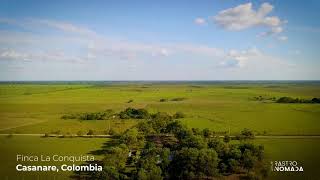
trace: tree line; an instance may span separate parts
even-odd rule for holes
[[[129,107],[124,110],[117,113],[111,109],[108,109],[104,111],[100,112],[91,112],[72,114],[66,114],[62,116],[61,115],[61,119],[70,119],[89,120],[97,120],[118,119],[148,119],[157,117],[157,113],[153,114],[148,112],[146,109],[142,108],[133,108]],[[176,112],[176,113],[172,115],[167,115],[174,119],[184,118],[185,114],[182,112]]]

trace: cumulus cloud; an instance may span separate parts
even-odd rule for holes
[[[228,52],[225,56],[224,60],[220,62],[220,65],[224,67],[239,67],[241,68],[245,66],[249,60],[259,56],[262,54],[257,48],[251,48],[251,49],[239,51],[240,50],[235,50],[233,49],[228,51]]]
[[[207,23],[205,19],[203,18],[196,18],[194,21],[195,24],[200,25],[205,25]]]
[[[219,26],[227,30],[232,31],[238,31],[243,30],[254,27],[267,27],[268,29],[264,32],[257,35],[257,37],[265,37],[275,35],[279,37],[275,38],[281,41],[286,41],[288,38],[285,36],[280,36],[278,35],[283,32],[283,24],[285,24],[288,22],[286,20],[282,20],[277,16],[272,16],[268,15],[274,10],[274,6],[268,3],[263,3],[257,10],[253,9],[252,3],[245,3],[247,4],[242,4],[235,7],[220,11],[217,15],[213,17],[214,22]]]
[[[226,54],[222,61],[220,61],[218,68],[226,68],[234,70],[240,70],[245,71],[250,69],[260,73],[263,71],[267,72],[270,71],[276,72],[280,70],[281,69],[286,69],[288,70],[296,67],[296,65],[288,62],[287,61],[283,59],[266,53],[256,48],[250,48],[246,50],[229,50]]]
[[[267,16],[273,9],[272,5],[268,3],[263,3],[258,10],[254,10],[252,7],[252,3],[248,3],[240,5],[239,5],[233,8],[230,8],[219,12],[217,15],[213,17],[215,23],[224,28],[228,30],[235,31],[243,30],[251,27],[258,26],[262,26],[276,27],[281,25],[281,20],[276,16]]]

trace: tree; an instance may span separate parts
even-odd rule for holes
[[[314,98],[310,101],[312,101],[312,103],[320,103],[320,98]]]
[[[182,148],[181,150],[176,152],[172,161],[170,165],[170,177],[174,179],[190,179],[202,177],[213,177],[217,175],[218,175],[218,169],[217,171],[218,161],[218,156],[216,152],[212,149],[203,149],[199,150],[195,148]]]
[[[178,119],[186,117],[184,116],[186,115],[182,112],[176,112],[173,116],[174,119]]]
[[[160,152],[160,162],[161,160],[160,166],[165,177],[169,175],[167,174],[170,163],[171,153],[169,148],[162,148],[162,150]]]
[[[169,101],[167,100],[169,99],[162,98],[158,101],[163,102]]]
[[[181,146],[183,147],[187,147],[200,149],[205,148],[207,147],[207,143],[205,141],[202,136],[190,134],[189,135],[182,139],[181,140]]]
[[[152,134],[155,133],[155,130],[154,130],[150,121],[142,121],[140,122],[139,122],[137,126],[138,130],[142,132],[146,135]]]
[[[225,144],[221,139],[217,138],[214,138],[210,139],[208,143],[208,147],[213,149],[220,155],[218,156],[223,156],[225,153]]]
[[[168,125],[172,120],[172,117],[166,113],[159,112],[151,116],[152,120],[151,118],[151,123],[154,130],[159,133],[163,133],[166,132],[166,129]]]
[[[121,119],[130,119],[128,118],[137,119],[147,119],[151,116],[150,115],[147,110],[140,108],[142,109],[129,108],[125,109],[126,110],[120,112],[119,115]]]
[[[192,128],[192,131],[194,135],[202,135],[202,133],[199,128]]]
[[[172,121],[168,123],[166,129],[166,133],[171,133],[177,136],[181,131],[186,129],[182,124],[180,121],[174,120],[176,121]]]
[[[246,128],[242,130],[240,134],[239,139],[254,139],[255,136],[252,130]]]
[[[173,156],[172,162],[170,164],[169,173],[171,178],[174,179],[190,179],[195,178],[196,169],[197,163],[198,153],[199,153],[197,149],[195,148],[183,148],[179,151],[176,151]]]
[[[94,131],[90,129],[87,134],[88,135],[94,135]]]
[[[162,171],[161,170],[158,166],[154,165],[155,166],[150,166],[148,170],[142,168],[138,170],[137,177],[137,179],[142,180],[161,180],[163,179],[162,175]]]
[[[246,149],[243,154],[243,165],[244,169],[248,170],[248,171],[252,169],[253,169],[254,166],[257,161],[257,159],[252,153],[250,150]]]
[[[239,172],[241,168],[240,167],[239,161],[238,161],[234,159],[229,159],[228,162],[228,171],[231,173]]]
[[[199,150],[197,166],[197,171],[200,176],[211,177],[218,175],[218,169],[217,171],[218,161],[218,156],[215,150],[211,149],[202,149],[200,150]]]
[[[77,133],[78,136],[83,136],[85,133],[83,131],[79,130]]]
[[[120,137],[120,142],[125,144],[130,147],[135,146],[139,146],[143,145],[144,140],[144,136],[140,134],[137,128],[133,128],[128,130]]]
[[[229,135],[225,135],[223,140],[225,143],[229,143],[231,139]]]
[[[105,166],[114,167],[118,170],[120,170],[124,169],[128,158],[129,151],[128,147],[124,144],[120,144],[119,146],[111,148],[106,154],[104,160],[103,158],[103,162]]]
[[[211,137],[213,134],[211,130],[207,128],[203,129],[202,133],[203,131],[203,136],[206,138]]]
[[[239,160],[241,158],[242,154],[241,150],[237,147],[239,146],[233,145],[232,147],[231,145],[228,155],[231,159]]]

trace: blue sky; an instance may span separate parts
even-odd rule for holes
[[[260,1],[221,0],[193,1],[97,1],[93,0],[89,1],[28,1],[0,0],[0,80],[304,80],[318,80],[320,76],[318,43],[320,39],[319,2],[315,1],[282,0]]]

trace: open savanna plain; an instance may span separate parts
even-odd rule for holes
[[[160,111],[170,113],[183,112],[186,116],[180,120],[189,127],[202,129],[207,128],[219,133],[226,133],[232,135],[236,135],[245,128],[253,130],[257,136],[300,136],[305,138],[279,139],[256,139],[256,143],[265,145],[266,159],[271,161],[282,160],[297,160],[306,167],[305,174],[313,175],[317,167],[312,167],[312,159],[320,160],[318,152],[320,139],[309,139],[308,136],[315,135],[320,135],[320,104],[302,103],[285,104],[273,102],[272,98],[288,97],[305,99],[320,98],[320,82],[233,82],[229,82],[84,82],[54,82],[4,83],[0,84],[0,134],[53,134],[57,132],[61,134],[76,134],[80,131],[86,133],[91,130],[96,134],[105,134],[111,129],[117,132],[122,132],[136,124],[140,120],[129,119],[123,120],[116,118],[105,120],[93,120],[61,119],[63,115],[70,114],[100,112],[110,109],[118,112],[128,107],[144,108],[153,113]],[[1,136],[1,145],[0,152],[2,162],[12,162],[10,166],[1,165],[2,170],[14,173],[15,155],[19,153],[32,153],[39,154],[44,153],[65,152],[61,149],[62,145],[67,153],[76,151],[80,154],[86,154],[98,149],[108,140],[104,138],[45,138],[13,135],[9,136]],[[271,178],[282,178],[281,174],[273,172]],[[313,153],[310,149],[317,149]],[[164,99],[161,103],[160,99]]]

